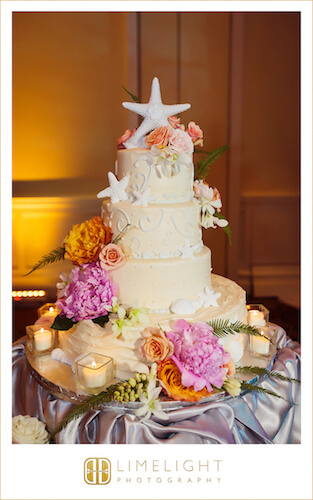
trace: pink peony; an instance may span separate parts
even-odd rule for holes
[[[136,128],[134,128],[131,132],[128,128],[121,137],[117,139],[117,149],[125,149],[124,142],[125,142],[132,137],[132,136],[136,130]]]
[[[89,264],[85,264],[80,267],[73,268],[70,274],[69,282],[65,288],[63,296],[56,303],[60,308],[61,312],[60,315],[76,321],[91,319],[107,315],[107,306],[111,306],[113,297],[117,291],[117,287],[114,283],[110,281],[108,272],[102,269],[99,262],[94,262]]]
[[[194,146],[190,136],[187,133],[180,129],[175,129],[172,134],[169,140],[169,145],[172,150],[176,153],[178,154],[183,152],[188,153],[192,153],[194,150]]]
[[[120,267],[125,263],[126,259],[125,255],[119,246],[112,243],[107,245],[103,247],[99,255],[100,264],[103,270],[111,270],[116,269]]]
[[[170,116],[168,119],[168,121],[173,128],[175,129],[180,128],[178,129],[184,130],[184,125],[180,123],[181,119],[175,116]]]
[[[175,351],[171,359],[175,362],[181,374],[182,384],[188,387],[194,386],[195,391],[201,391],[205,386],[210,393],[213,390],[212,385],[220,389],[224,382],[224,378],[228,370],[226,366],[231,360],[229,353],[225,352],[222,346],[219,344],[218,339],[213,333],[213,329],[205,322],[198,322],[191,324],[184,320],[179,320],[174,324],[173,331],[167,332],[167,336],[174,345]]]
[[[162,126],[158,128],[153,130],[151,133],[146,136],[145,141],[146,145],[150,148],[155,145],[158,149],[161,149],[167,146],[169,141],[169,139],[172,134],[172,130],[170,126],[169,125],[167,126]]]
[[[203,145],[203,132],[198,125],[195,124],[195,122],[190,122],[188,125],[187,132],[191,138],[194,145],[198,145],[202,147]]]

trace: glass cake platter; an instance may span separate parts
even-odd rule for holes
[[[72,370],[72,367],[57,360],[51,359],[50,353],[42,356],[33,356],[26,344],[25,351],[29,369],[32,375],[40,385],[50,393],[63,400],[76,404],[80,404],[90,397],[90,394],[77,387],[75,376]],[[202,398],[198,403],[172,400],[164,394],[161,394],[160,398],[162,402],[162,409],[166,411],[178,409],[187,406],[198,404],[205,404],[209,402],[224,401],[234,398],[224,391],[220,391],[207,398]],[[261,356],[257,357],[249,353],[247,348],[237,366],[248,366],[266,368],[270,369],[273,363],[277,350],[276,342],[270,345],[270,352],[267,358]],[[134,410],[143,403],[137,402],[120,403],[113,401],[100,406],[105,410],[111,410],[124,412]],[[259,381],[262,377],[251,374],[239,373],[235,376],[245,382],[254,383]],[[122,381],[119,379],[113,379],[111,383],[112,384]],[[270,328],[280,328],[271,323]]]

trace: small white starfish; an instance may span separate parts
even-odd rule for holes
[[[197,250],[198,246],[196,245],[190,245],[190,241],[191,240],[187,239],[184,246],[181,246],[177,245],[176,249],[180,251],[181,252],[181,256],[180,257],[184,259],[187,258],[191,258],[194,260],[197,258],[194,256],[194,252]]]
[[[218,307],[217,299],[222,295],[218,292],[216,293],[207,286],[206,285],[203,292],[199,294],[199,303],[201,300],[202,304],[202,307],[208,307],[213,306]]]
[[[165,126],[169,125],[168,118],[173,115],[180,113],[190,108],[191,104],[184,104],[166,105],[162,103],[159,80],[156,76],[152,81],[151,92],[149,102],[144,104],[140,103],[127,102],[121,103],[125,108],[138,114],[145,118],[143,121],[130,139],[123,144],[128,149],[138,147],[142,142],[142,137],[152,130],[161,126]]]
[[[103,190],[97,194],[97,198],[101,198],[110,197],[111,199],[111,203],[116,203],[120,201],[126,201],[129,199],[129,195],[125,191],[127,187],[129,180],[129,176],[123,177],[120,182],[113,173],[109,171],[108,178],[110,187]]]
[[[135,199],[132,203],[132,205],[136,206],[140,206],[147,207],[149,202],[155,200],[157,196],[153,195],[149,195],[150,191],[150,187],[147,187],[143,192],[135,191],[134,190],[132,194]]]

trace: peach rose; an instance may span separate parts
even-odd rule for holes
[[[180,123],[181,119],[175,116],[170,116],[168,119],[168,121],[173,128],[175,129],[179,128],[179,129],[183,130],[185,129],[184,125]]]
[[[194,183],[194,193],[196,197],[200,197],[207,198],[209,197],[209,185],[206,183],[201,179],[199,182],[199,180],[195,180]]]
[[[126,259],[125,255],[119,246],[112,243],[103,247],[99,255],[100,263],[102,269],[107,270],[111,270],[116,269],[120,267],[125,263]]]
[[[227,371],[226,373],[228,378],[230,378],[234,376],[236,372],[236,369],[234,361],[231,359],[225,366],[225,367]]]
[[[125,130],[124,134],[119,138],[117,140],[117,149],[125,149],[124,142],[125,142],[132,137],[132,136],[136,130],[136,128],[134,128],[131,132],[129,129]]]
[[[195,122],[191,122],[188,124],[187,131],[187,132],[191,138],[194,145],[204,146],[203,145],[203,132],[198,125],[195,124]]]
[[[160,329],[156,327],[147,327],[142,333],[143,341],[141,345],[140,350],[141,354],[149,361],[153,362],[158,361],[162,361],[169,357],[173,355],[174,351],[174,346],[170,340],[166,336],[164,332]]]
[[[150,134],[149,133],[145,139],[146,146],[147,145],[150,149],[153,145],[160,149],[164,148],[168,145],[169,139],[173,132],[172,131],[170,126],[169,125],[167,126],[162,126],[158,128],[153,130]]]
[[[194,146],[191,138],[187,133],[180,129],[175,129],[172,134],[169,140],[169,145],[174,152],[178,153],[178,154],[183,152],[188,153],[192,153],[194,150]]]

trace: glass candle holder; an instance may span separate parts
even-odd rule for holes
[[[261,327],[266,327],[268,326],[269,318],[269,313],[268,309],[264,306],[260,304],[250,304],[252,305],[247,305],[247,321],[248,325],[252,326]]]
[[[112,382],[113,378],[113,359],[107,356],[100,355],[95,353],[89,353],[89,354],[81,358],[75,362],[75,373],[77,385],[88,393],[97,394],[100,392]]]
[[[31,354],[35,356],[39,356],[47,354],[51,352],[55,348],[56,344],[56,331],[50,328],[40,326],[35,324],[26,327],[27,339],[27,344]]]
[[[50,316],[54,318],[60,313],[58,306],[54,303],[46,303],[46,304],[39,308],[37,312],[38,312],[38,317],[49,316]]]
[[[257,327],[258,330],[261,336],[250,335],[249,342],[249,354],[253,357],[263,358],[267,359],[267,358],[271,357],[272,353],[275,348],[276,344],[277,330],[272,328],[266,327]]]

